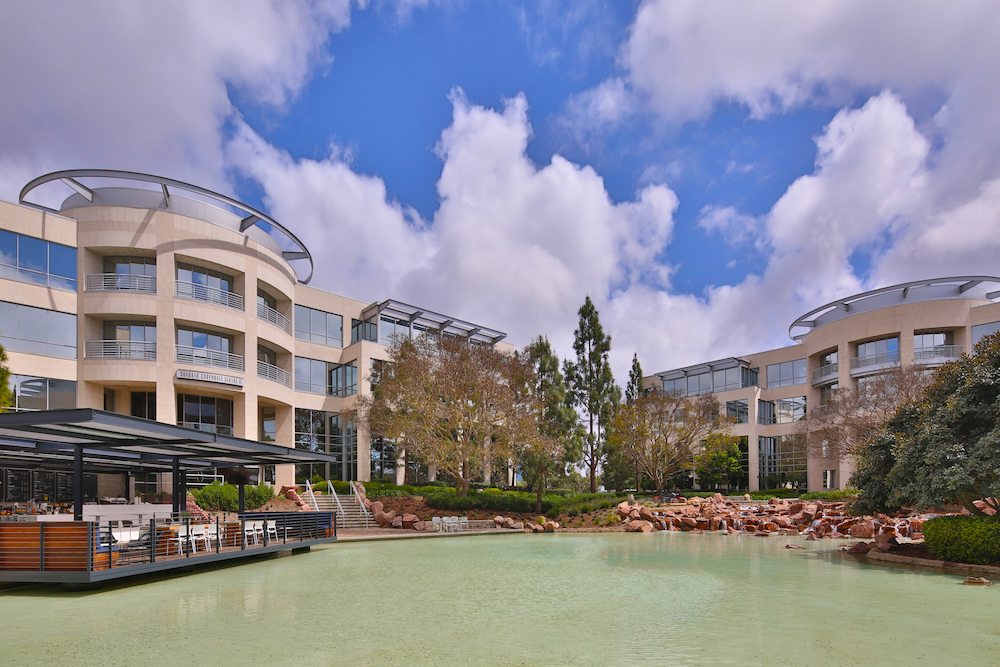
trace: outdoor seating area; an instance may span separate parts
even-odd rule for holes
[[[451,516],[449,517],[433,517],[429,525],[430,531],[443,532],[462,532],[472,530],[483,530],[495,528],[493,520],[471,520],[466,517]]]

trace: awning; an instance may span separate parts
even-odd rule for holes
[[[325,453],[301,450],[198,430],[95,409],[79,409],[8,413],[0,414],[0,467],[72,470],[77,447],[82,448],[84,469],[93,472],[124,472],[129,471],[170,472],[176,458],[182,468],[249,466],[321,462],[337,463],[339,459]]]

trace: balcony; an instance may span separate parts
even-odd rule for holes
[[[264,378],[282,384],[287,387],[291,388],[291,375],[288,371],[269,363],[259,360],[257,361],[257,371],[258,377]]]
[[[962,345],[938,345],[932,347],[914,349],[914,361],[918,363],[929,364],[940,364],[952,360],[960,358],[962,354]]]
[[[812,384],[815,385],[823,384],[829,381],[836,381],[839,374],[839,363],[836,362],[822,366],[812,372]]]
[[[900,360],[900,356],[898,350],[861,357],[855,357],[850,360],[850,370],[852,377],[861,376],[881,372],[892,366],[898,364]]]
[[[156,361],[156,342],[148,341],[95,340],[86,342],[86,358],[103,359],[125,359],[149,361]]]
[[[291,336],[291,323],[284,315],[263,303],[258,303],[257,311],[259,319],[266,321],[280,328]]]
[[[204,366],[242,372],[244,368],[243,356],[220,351],[183,345],[176,345],[176,363]]]
[[[86,292],[120,291],[149,294],[156,294],[156,281],[155,276],[107,273],[103,274],[91,274],[86,276]]]
[[[219,305],[240,311],[244,311],[244,301],[241,295],[210,286],[176,280],[176,298],[206,302]]]

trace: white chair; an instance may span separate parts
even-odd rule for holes
[[[199,544],[203,544],[206,551],[211,551],[211,541],[204,524],[194,524],[190,526],[191,532],[191,542],[193,551],[197,553]]]
[[[248,544],[257,544],[256,531],[254,525],[257,522],[251,521],[245,521],[243,530],[244,536],[244,541]]]
[[[278,542],[278,533],[276,523],[276,521],[265,521],[266,529],[266,533],[268,538],[274,542]]]
[[[219,526],[214,523],[209,523],[205,528],[206,546],[210,552],[214,545],[221,547],[219,532]]]
[[[458,517],[458,531],[465,531],[469,530],[469,519],[466,517]]]
[[[176,544],[177,548],[177,553],[180,554],[184,553],[187,548],[188,542],[189,531],[188,527],[181,525],[176,532],[172,532],[169,540],[169,544]],[[168,547],[168,555],[169,553],[169,545]]]
[[[443,529],[442,521],[441,517],[432,517],[432,525],[437,532],[443,532],[444,528]]]

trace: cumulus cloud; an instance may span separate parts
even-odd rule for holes
[[[226,123],[234,116],[231,90],[247,102],[281,112],[329,57],[325,49],[329,34],[349,26],[352,0],[320,0],[297,3],[231,0],[212,2],[139,3],[120,0],[85,3],[6,3],[0,23],[0,116],[3,120],[0,147],[0,197],[15,200],[20,187],[31,177],[51,170],[79,167],[99,167],[163,173],[214,187],[224,187],[226,167],[222,151]]]

